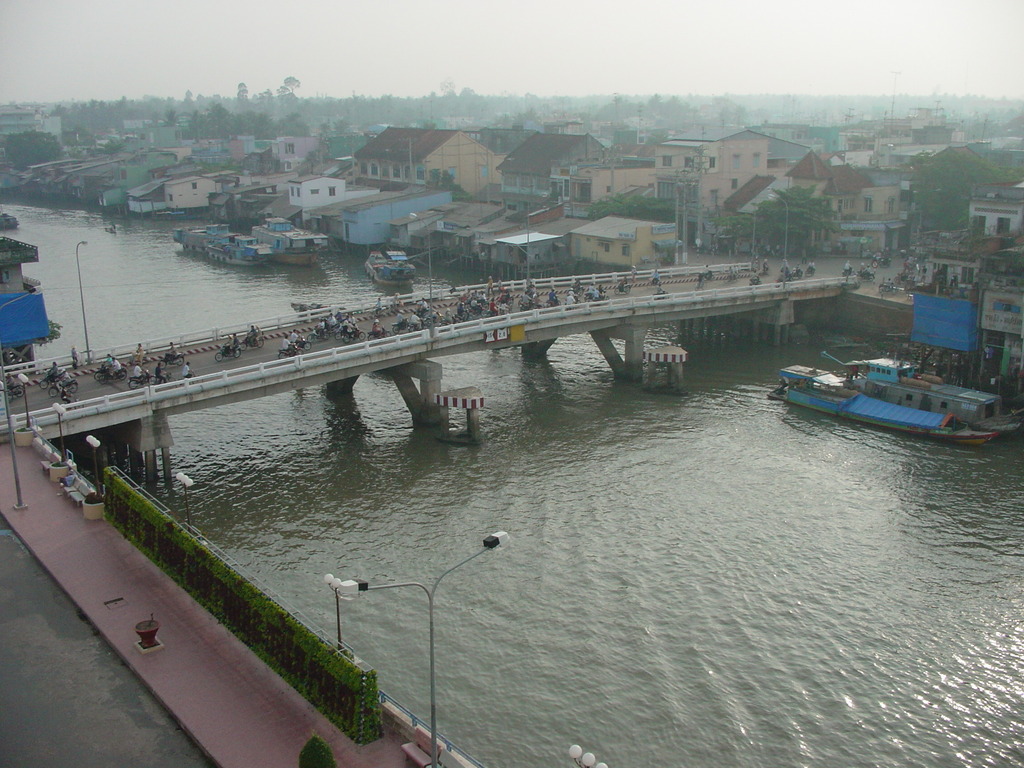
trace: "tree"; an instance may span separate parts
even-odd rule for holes
[[[597,219],[609,216],[618,216],[648,221],[675,222],[675,204],[674,200],[652,198],[633,195],[615,195],[593,203],[589,208],[588,215],[589,219]]]
[[[757,238],[771,240],[780,245],[788,245],[790,253],[806,251],[816,238],[838,230],[833,211],[827,199],[815,197],[810,187],[795,187],[785,190],[776,190],[775,195],[757,205]]]
[[[916,172],[914,194],[922,215],[922,229],[957,230],[967,228],[972,187],[977,184],[1017,180],[1019,173],[998,167],[971,151],[963,149],[948,149],[933,155],[921,155],[913,162]]]
[[[237,88],[237,100],[240,102],[246,102],[249,97],[249,91],[247,85],[243,82],[239,82]]]
[[[39,131],[28,131],[7,135],[5,145],[7,158],[16,168],[21,168],[58,159],[62,153],[62,148],[58,139],[51,134]]]
[[[330,747],[324,739],[317,734],[313,734],[300,751],[298,764],[300,768],[336,768],[336,762]]]

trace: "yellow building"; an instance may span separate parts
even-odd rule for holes
[[[492,183],[500,183],[496,168],[500,157],[463,131],[389,127],[357,151],[354,156],[359,164],[359,180],[363,183],[375,183],[378,187],[391,182],[423,185],[437,183],[445,174],[472,196],[478,196]]]
[[[571,254],[573,258],[611,267],[648,266],[673,257],[676,244],[676,232],[674,224],[638,220],[615,217],[605,217],[576,228],[568,233]]]

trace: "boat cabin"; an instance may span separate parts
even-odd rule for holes
[[[852,362],[845,364],[852,378],[862,376],[872,381],[898,382],[904,378],[915,378],[917,374],[916,366],[912,363],[885,358],[878,358],[869,360]]]

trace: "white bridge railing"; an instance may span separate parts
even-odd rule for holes
[[[569,326],[593,319],[665,314],[689,307],[740,301],[746,298],[770,298],[845,286],[844,278],[823,278],[786,283],[719,287],[705,290],[619,298],[542,308],[499,315],[341,346],[312,351],[292,358],[280,359],[128,391],[122,391],[66,405],[66,421],[142,406],[148,409],[161,403],[248,384],[255,384],[286,374],[311,375],[369,361],[374,355],[383,354],[382,367],[387,367],[387,359],[417,353],[445,350],[480,340],[483,332],[519,325],[550,327],[560,325]],[[56,415],[48,408],[31,413],[34,424],[41,426],[56,424]],[[14,418],[23,424],[24,416]]]

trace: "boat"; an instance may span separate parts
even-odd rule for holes
[[[326,235],[296,228],[285,218],[270,218],[264,224],[252,228],[251,235],[261,243],[269,246],[271,250],[271,261],[284,264],[304,266],[316,265],[320,253],[328,249],[328,239]]]
[[[228,242],[231,237],[239,234],[230,232],[227,225],[221,224],[212,224],[202,228],[174,229],[172,238],[186,250],[205,252],[208,244],[215,243],[222,244]]]
[[[781,385],[770,393],[771,398],[832,415],[842,419],[959,445],[982,445],[997,436],[998,432],[974,430],[950,413],[935,413],[884,401],[870,396],[854,388],[849,378],[805,366],[794,365],[780,370]]]
[[[1021,414],[1004,414],[1001,395],[947,384],[940,377],[919,373],[915,363],[884,357],[842,363],[846,371],[846,376],[854,388],[871,397],[890,403],[939,414],[950,414],[977,430],[1006,433],[1018,430],[1021,426]]]
[[[236,266],[258,266],[268,264],[272,254],[269,247],[256,241],[254,237],[241,235],[233,235],[225,242],[213,241],[207,245],[206,250],[208,257],[215,261]]]
[[[5,213],[0,213],[0,230],[9,230],[19,228],[19,221],[15,216]]]
[[[402,284],[412,282],[416,273],[416,267],[409,260],[405,252],[400,250],[385,250],[383,251],[372,251],[365,263],[367,274],[377,283],[388,285]]]

